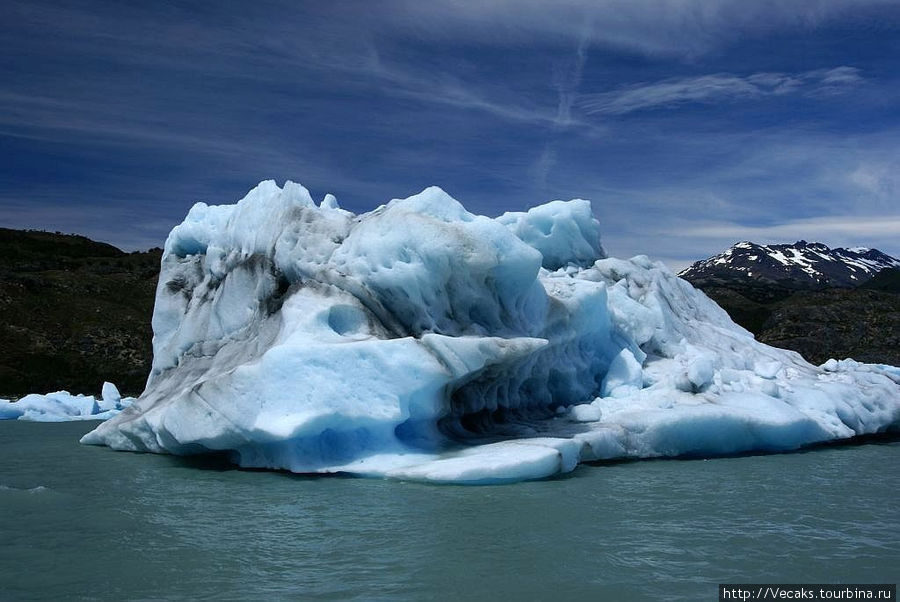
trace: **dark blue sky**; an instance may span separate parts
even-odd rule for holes
[[[360,213],[433,184],[441,186],[473,211],[493,215],[558,198],[592,199],[608,252],[619,257],[645,253],[679,267],[745,238],[764,243],[816,239],[831,245],[867,245],[900,257],[900,3],[857,0],[760,0],[360,2],[56,2],[4,0],[0,14],[0,225],[78,232],[131,249],[158,246],[195,201],[231,204],[262,179],[299,180],[318,198],[332,191],[345,208]]]

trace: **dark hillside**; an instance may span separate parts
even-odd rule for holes
[[[108,244],[95,242],[81,236],[35,231],[0,229],[0,396],[67,389],[73,392],[98,393],[103,380],[115,382],[124,393],[136,394],[141,391],[149,371],[151,358],[151,334],[150,321],[161,253],[160,248],[144,252],[126,253]]]
[[[870,280],[860,286],[860,288],[894,293],[900,293],[900,268],[889,268],[881,271]]]
[[[842,359],[850,357],[859,361],[900,365],[900,294],[864,287],[854,289],[832,288],[815,291],[805,290],[791,290],[776,286],[739,284],[710,286],[701,283],[697,286],[726,310],[735,321],[755,334],[757,339],[767,344],[796,351],[816,365],[832,358]]]
[[[730,314],[733,320],[755,334],[758,341],[799,352],[811,363],[820,364],[831,358],[842,359],[849,357],[864,362],[900,365],[900,260],[875,249],[860,247],[832,249],[822,243],[810,243],[802,240],[792,244],[762,245],[747,241],[737,243],[718,255],[696,262],[679,274],[713,299]]]

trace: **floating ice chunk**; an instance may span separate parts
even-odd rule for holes
[[[727,454],[755,450],[789,450],[824,441],[898,428],[900,421],[900,369],[841,360],[816,369],[796,354],[760,344],[705,295],[643,255],[627,260],[605,258],[588,202],[557,202],[495,219],[474,215],[437,187],[356,217],[326,198],[317,208],[302,185],[263,182],[234,206],[196,205],[167,239],[154,311],[153,365],[144,393],[135,403],[81,440],[118,449],[186,454],[225,450],[238,465],[320,473],[338,472],[440,482],[493,483],[540,478],[571,471],[579,461],[613,458]]]
[[[105,411],[117,409],[122,409],[121,402],[122,398],[116,386],[110,382],[104,382],[102,386],[100,408],[101,411]]]
[[[17,419],[24,413],[24,409],[17,406],[11,401],[4,399],[0,399],[0,420],[12,420]]]
[[[133,398],[122,399],[113,383],[104,383],[103,392],[104,398],[99,403],[94,396],[73,395],[66,391],[58,391],[44,395],[30,394],[15,402],[0,399],[0,420],[20,420],[44,422],[58,422],[76,420],[105,420],[114,416],[133,402]],[[118,397],[118,401],[112,401],[113,397]]]
[[[65,391],[59,391],[45,395],[31,394],[13,403],[8,402],[0,412],[0,416],[6,419],[20,419],[24,420],[52,422],[88,418],[100,412],[94,396],[72,395]]]
[[[87,418],[100,413],[98,404],[93,396],[77,395],[72,395],[65,391],[60,391],[44,395],[30,394],[15,403],[23,405],[24,411],[20,419],[35,421],[63,421],[73,419]]]

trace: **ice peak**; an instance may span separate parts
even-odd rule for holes
[[[287,179],[281,192],[287,201],[293,203],[306,207],[314,207],[315,204],[308,189],[302,185]]]
[[[325,195],[320,205],[320,208],[327,209],[341,209],[336,198],[333,194],[329,193]]]
[[[431,186],[426,188],[419,193],[403,199],[393,199],[387,207],[401,208],[404,212],[430,216],[446,222],[462,221],[467,223],[475,217],[465,209],[462,204],[438,186]]]

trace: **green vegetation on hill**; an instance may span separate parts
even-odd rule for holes
[[[848,357],[865,362],[900,365],[900,294],[889,292],[889,283],[882,287],[869,287],[875,279],[857,289],[835,288],[816,290],[795,290],[779,286],[752,282],[710,283],[694,283],[729,313],[733,320],[753,333],[761,342],[778,347],[797,351],[813,364],[820,364],[831,358],[843,359]]]
[[[860,288],[895,293],[900,293],[900,268],[889,268],[882,270],[871,279],[860,286]]]
[[[0,396],[67,389],[73,392],[98,393],[103,380],[115,382],[123,393],[134,394],[141,392],[150,369],[152,333],[150,323],[161,254],[160,248],[144,252],[126,253],[108,244],[95,242],[81,236],[35,231],[0,229]]]

